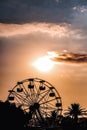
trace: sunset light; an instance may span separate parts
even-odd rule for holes
[[[43,72],[46,72],[52,69],[54,65],[54,62],[50,60],[50,57],[48,56],[45,56],[38,58],[33,64],[37,69]]]
[[[87,130],[87,0],[25,0],[0,0],[0,112],[1,116],[0,129],[9,129],[15,128],[15,130],[25,129],[28,130],[33,130],[31,129],[40,130]]]

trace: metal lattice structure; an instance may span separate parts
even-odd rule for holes
[[[61,98],[58,92],[53,85],[46,81],[38,78],[28,78],[30,79],[26,79],[22,81],[18,82],[17,83],[10,91],[9,89],[9,94],[7,98],[7,100],[11,103],[15,103],[18,108],[20,106],[22,110],[26,112],[27,113],[31,114],[31,119],[29,120],[29,124],[30,126],[34,126],[39,125],[42,120],[42,123],[45,119],[50,117],[53,111],[55,111],[59,117],[60,114],[61,116],[62,108],[62,103]]]

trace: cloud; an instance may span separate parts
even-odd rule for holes
[[[68,37],[69,34],[66,32],[69,32],[69,25],[67,24],[58,24],[60,25],[56,24],[52,24],[48,23],[50,24],[44,23],[38,23],[24,24],[6,24],[0,23],[0,36],[3,36],[1,37],[6,36],[11,36],[20,35],[24,35],[32,33],[37,32],[47,33],[53,36],[54,35],[58,35],[60,37],[64,37],[64,36]]]
[[[24,44],[29,44],[33,42],[36,46],[36,43],[40,44],[42,47],[42,43],[43,45],[46,49],[48,44],[49,45],[49,49],[47,50],[51,51],[56,50],[60,52],[63,50],[68,50],[70,52],[81,52],[83,51],[84,53],[87,52],[87,37],[85,33],[83,34],[84,30],[76,28],[75,28],[70,24],[61,24],[43,23],[38,23],[16,24],[10,24],[0,23],[0,43],[5,43],[5,44],[9,43],[13,44],[20,43],[26,45]]]
[[[84,36],[84,37],[80,35],[82,34],[80,29],[75,29],[74,27],[74,30],[70,24],[60,24],[44,23],[38,23],[22,24],[6,24],[0,23],[0,37],[8,37],[12,36],[25,35],[35,33],[41,33],[50,35],[51,37],[66,38],[74,38],[79,40],[84,39],[85,35]]]
[[[87,63],[87,54],[74,53],[70,53],[66,52],[67,53],[55,54],[57,55],[50,59],[56,62],[60,62],[71,63]]]
[[[75,10],[75,7],[80,6],[84,6],[84,5],[86,6],[87,5],[87,1],[85,0],[67,0],[67,4],[66,5],[66,0],[42,0],[44,1],[38,0],[14,0],[16,1],[12,0],[6,0],[2,1],[2,0],[0,2],[0,22],[9,23],[19,23],[36,22],[45,22],[50,23],[48,22],[53,23],[62,23],[60,22],[65,23],[63,22],[70,23],[72,21],[73,17],[73,11],[74,13],[73,7]]]

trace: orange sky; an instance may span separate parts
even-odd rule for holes
[[[72,103],[77,102],[75,103],[80,103],[83,107],[87,108],[87,102],[86,104],[87,98],[87,62],[85,65],[84,63],[80,64],[77,63],[73,64],[74,63],[68,64],[67,62],[63,63],[62,62],[55,64],[53,68],[50,71],[46,72],[42,72],[37,69],[33,66],[32,65],[33,62],[40,57],[47,55],[48,50],[49,51],[54,51],[58,53],[62,52],[63,53],[66,51],[70,53],[72,52],[75,53],[86,53],[86,51],[85,46],[81,43],[84,41],[83,36],[75,29],[71,29],[73,28],[69,25],[65,24],[61,25],[49,24],[43,23],[45,24],[38,23],[34,23],[30,24],[26,24],[20,25],[10,24],[12,25],[6,24],[0,24],[1,29],[0,32],[0,50],[1,48],[0,55],[0,97],[1,101],[6,99],[8,94],[8,90],[14,87],[15,86],[17,81],[20,81],[29,78],[33,78],[35,77],[43,79],[53,84],[60,94],[62,98],[63,105],[63,109],[65,109]]]

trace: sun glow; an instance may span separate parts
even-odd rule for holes
[[[48,56],[44,56],[39,58],[32,64],[39,70],[45,72],[49,71],[53,68],[54,64],[54,62],[50,60],[50,57]]]

